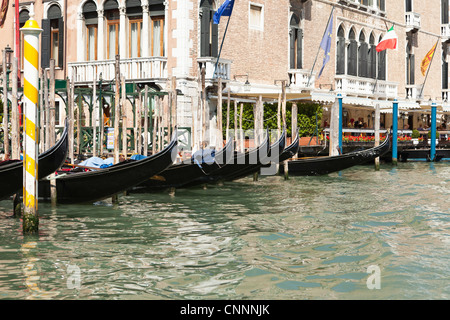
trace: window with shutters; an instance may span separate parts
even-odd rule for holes
[[[165,56],[164,47],[164,16],[159,16],[161,17],[152,17],[151,22],[151,55],[154,56]]]
[[[128,27],[128,53],[129,57],[141,57],[143,49],[143,39],[142,35],[143,23],[143,12],[140,0],[126,0],[126,14],[129,22]]]
[[[357,66],[358,68],[357,62],[358,48],[358,44],[356,40],[356,35],[354,29],[351,29],[349,35],[349,39],[350,41],[347,50],[347,69],[348,75],[358,76],[357,75]]]
[[[382,50],[384,51],[377,52],[377,59],[378,63],[377,74],[377,79],[382,80],[386,80],[386,50]],[[381,41],[383,36],[381,35],[380,35],[378,43]]]
[[[53,4],[48,8],[47,15],[47,19],[42,19],[42,27],[43,31],[42,35],[41,54],[41,67],[45,68],[49,67],[50,63],[50,59],[54,59],[56,66],[61,68],[63,67],[64,53],[64,23],[63,18],[61,12],[61,8],[57,4]]]
[[[445,43],[443,43],[442,46],[442,89],[448,89],[448,79],[449,75],[448,64],[448,45]]]
[[[441,24],[448,24],[449,22],[449,0],[441,0]]]
[[[342,26],[339,26],[337,35],[336,56],[336,74],[345,74],[345,32]]]
[[[25,9],[23,10],[21,10],[19,14],[19,27],[22,28],[27,20],[29,19],[29,11]],[[22,31],[20,34],[20,65],[23,69],[24,61],[24,50],[23,52],[24,35]]]
[[[97,7],[94,1],[91,0],[86,2],[83,6],[83,15],[86,27],[86,57],[88,61],[97,60],[97,54],[98,24]]]
[[[120,16],[118,6],[118,2],[115,0],[107,0],[104,5],[104,13],[106,20],[106,47],[107,45],[106,55],[107,59],[115,59],[115,56],[119,54],[119,49],[120,45],[119,40],[120,20]]]
[[[408,42],[406,48],[406,79],[407,85],[411,85],[415,84],[415,69],[414,71],[415,63],[415,59],[412,46],[411,39],[408,39]]]
[[[358,76],[361,77],[367,77],[368,75],[367,69],[368,65],[368,46],[365,40],[365,36],[363,31],[361,31],[359,38],[358,59]]]
[[[294,14],[291,19],[290,26],[290,69],[302,69],[302,49],[303,35],[302,30],[299,26],[300,20],[297,15]]]
[[[249,25],[250,29],[261,30],[263,30],[264,21],[263,16],[263,8],[261,5],[257,4],[252,4],[251,2],[249,9]]]
[[[202,0],[200,4],[200,33],[201,31],[200,40],[200,56],[205,57],[218,57],[218,25],[213,23],[213,17],[214,13],[213,6],[213,0]]]
[[[413,12],[413,0],[405,0],[405,12]]]
[[[376,51],[375,38],[373,34],[373,32],[370,36],[369,40],[369,44],[368,63],[368,77],[374,79],[376,78],[376,71],[377,73],[376,64]]]

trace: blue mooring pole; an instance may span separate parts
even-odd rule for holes
[[[393,106],[392,127],[392,163],[397,166],[397,159],[398,153],[397,149],[398,131],[398,103],[397,99],[394,99]]]
[[[436,107],[436,103],[434,102],[432,102],[431,109],[431,130],[430,149],[430,161],[434,161],[436,154]]]
[[[340,154],[344,153],[343,152],[343,117],[342,98],[342,94],[340,93],[337,94],[339,106],[339,119],[338,136],[338,140],[339,146],[338,144]]]

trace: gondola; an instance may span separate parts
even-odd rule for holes
[[[129,189],[143,182],[152,176],[161,172],[171,165],[176,158],[177,146],[177,133],[176,129],[168,146],[161,151],[155,154],[141,160],[129,160],[115,164],[109,167],[85,172],[73,172],[61,173],[56,176],[56,183],[57,199],[58,203],[90,203],[107,198]],[[39,184],[39,196],[46,200],[50,198],[50,190],[49,181]]]
[[[300,144],[300,140],[298,132],[296,136],[289,146],[286,147],[281,154],[279,158],[279,163],[283,162],[296,155],[298,152]]]
[[[163,171],[152,177],[130,190],[135,192],[158,191],[164,190],[168,188],[175,188],[190,187],[211,182],[209,175],[212,172],[220,168],[224,161],[226,155],[233,152],[233,141],[229,140],[224,147],[215,154],[213,159],[205,161],[201,159],[190,159],[188,163],[184,162],[179,164],[173,164]]]
[[[284,130],[278,140],[272,145],[270,147],[267,152],[258,153],[257,161],[251,161],[256,158],[249,156],[246,160],[245,164],[238,164],[242,162],[235,162],[238,163],[234,165],[235,169],[222,178],[223,181],[230,181],[240,179],[258,172],[261,168],[265,167],[269,167],[271,164],[272,157],[276,157],[279,158],[282,154],[285,147],[286,135],[286,131]],[[276,171],[272,173],[276,175]],[[268,133],[267,131],[267,136],[269,136]],[[267,139],[267,144],[269,142]],[[239,161],[240,159],[236,160]]]
[[[66,121],[65,127],[61,137],[55,145],[38,156],[38,178],[41,180],[53,173],[61,167],[66,159],[68,150],[68,122]],[[21,193],[23,185],[23,161],[19,160],[9,160],[0,163],[0,199],[4,199],[9,197],[16,193]]]
[[[388,135],[383,143],[376,147],[364,150],[352,152],[335,156],[329,156],[289,160],[288,163],[288,171],[290,176],[313,176],[322,175],[343,170],[353,166],[363,164],[382,156],[390,150],[390,136]],[[284,172],[284,168],[281,167],[279,171]]]
[[[404,149],[398,153],[398,157],[400,162],[415,161],[426,161],[428,162],[433,161],[437,162],[443,159],[450,159],[450,149],[436,149],[435,157],[432,161],[430,154],[431,151],[429,147],[425,149]]]

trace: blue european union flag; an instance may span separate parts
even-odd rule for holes
[[[213,23],[215,24],[219,24],[221,16],[231,16],[234,4],[234,0],[226,0],[219,8],[215,13],[213,17]]]
[[[317,80],[321,75],[323,70],[326,64],[330,59],[330,51],[332,40],[333,20],[333,13],[331,13],[331,14],[327,28],[322,40],[320,44],[320,47],[325,51],[324,54],[323,64],[321,69],[317,77]]]

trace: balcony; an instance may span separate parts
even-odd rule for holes
[[[335,86],[336,90],[340,91],[345,94],[348,95],[366,97],[372,97],[376,96],[380,98],[397,98],[398,90],[398,84],[394,82],[388,82],[390,81],[372,79],[346,75],[336,75],[335,78]]]
[[[441,33],[442,41],[445,42],[449,41],[450,39],[450,24],[442,24],[441,27]]]
[[[220,78],[224,80],[230,80],[231,60],[219,58],[218,64],[217,62],[217,58],[213,57],[198,57],[197,60],[199,67],[199,75],[203,67],[205,67],[205,79],[208,85],[212,84],[214,78]],[[214,73],[216,66],[216,62],[217,64],[216,77],[214,77]]]
[[[421,25],[421,17],[419,13],[411,12],[406,12],[405,16],[406,32],[414,31],[418,31],[420,29]]]
[[[419,84],[421,85],[406,85],[406,98],[410,100],[416,100],[424,98],[422,97],[424,96],[420,97],[423,85],[424,84]]]
[[[311,76],[311,70],[297,69],[290,69],[292,70],[288,70],[288,75],[289,81],[288,83],[290,88],[295,90],[296,89],[300,90],[305,89],[312,89],[314,88],[315,80],[316,73],[313,72]]]
[[[132,58],[120,59],[120,71],[124,76],[126,80],[137,80],[141,81],[146,80],[152,80],[167,79],[167,57],[146,57],[144,58]],[[68,63],[69,77],[75,76],[74,81],[77,83],[91,83],[94,79],[94,75],[96,75],[97,81],[101,72],[103,80],[108,81],[115,79],[115,60],[98,60],[96,61],[88,61]]]

